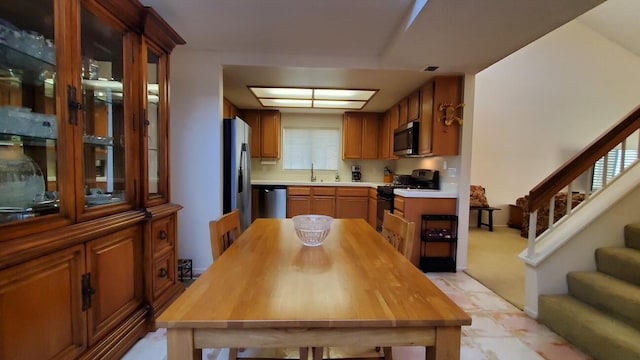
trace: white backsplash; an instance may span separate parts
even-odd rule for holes
[[[351,165],[361,165],[361,182],[383,182],[384,167],[388,166],[395,174],[410,174],[415,169],[428,169],[440,171],[440,181],[443,188],[445,183],[448,188],[458,182],[457,177],[459,169],[459,156],[446,157],[404,158],[396,160],[339,160],[339,172],[341,182],[351,182]],[[251,178],[257,180],[309,181],[311,174],[310,170],[283,170],[282,160],[270,161],[262,163],[260,159],[252,159]],[[323,170],[313,170],[318,182],[334,182],[336,171]]]
[[[384,167],[388,166],[393,169],[393,161],[373,160],[340,160],[338,174],[341,182],[351,182],[351,165],[360,165],[361,171],[361,182],[383,182],[384,171]],[[278,160],[274,163],[264,164],[258,159],[252,159],[252,164],[251,175],[252,179],[265,180],[309,181],[311,174],[310,170],[283,170],[282,161]],[[318,182],[335,182],[336,171],[324,170],[314,170],[314,174]]]
[[[412,158],[403,158],[396,160],[394,165],[396,174],[411,174],[412,170],[417,169],[427,169],[440,171],[440,180],[441,184],[458,184],[459,166],[459,156],[452,156],[444,157],[434,156],[436,157]]]

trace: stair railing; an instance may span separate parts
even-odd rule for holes
[[[638,106],[624,118],[605,132],[537,185],[530,191],[528,197],[529,223],[527,257],[532,258],[536,255],[535,244],[543,236],[552,230],[560,221],[570,216],[587,202],[589,197],[602,190],[614,179],[621,175],[628,168],[638,162],[638,150],[640,146],[640,106]],[[583,180],[585,176],[589,178],[588,185],[584,195],[584,201],[572,209],[574,183],[579,179]],[[547,203],[549,208],[548,229],[537,236],[537,214]],[[559,218],[555,220],[555,195],[566,190],[566,213]],[[594,174],[598,176],[598,184],[594,183]]]

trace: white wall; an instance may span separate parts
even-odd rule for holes
[[[497,224],[507,224],[508,205],[525,194],[553,171],[640,103],[637,95],[640,91],[640,58],[574,20],[481,72],[476,77],[475,105],[471,170],[471,183],[486,186],[489,203],[506,210],[493,213]]]
[[[171,55],[171,91],[170,95],[171,111],[170,136],[171,201],[184,207],[178,215],[179,258],[193,258],[193,269],[198,274],[212,263],[209,235],[208,222],[222,215],[222,179],[221,175],[222,143],[222,68],[213,53],[188,51],[178,47]]]

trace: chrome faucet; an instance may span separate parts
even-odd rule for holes
[[[310,181],[313,182],[317,181],[316,180],[316,176],[314,174],[313,167],[313,163],[311,163],[311,177]]]

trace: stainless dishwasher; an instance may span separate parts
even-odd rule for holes
[[[287,197],[286,186],[280,185],[255,185],[252,187],[258,191],[257,208],[257,218],[286,218],[287,214],[287,210],[286,206],[287,202]]]

